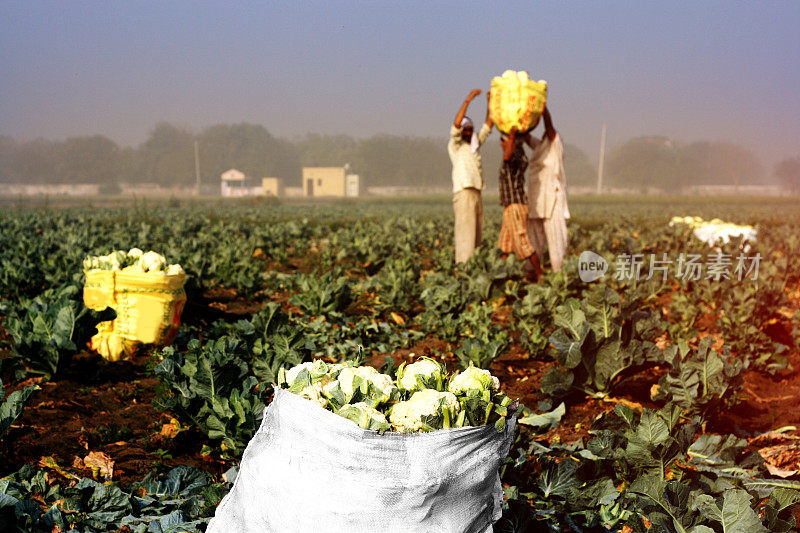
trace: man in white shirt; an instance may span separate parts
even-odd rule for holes
[[[528,233],[535,250],[541,255],[546,244],[548,248],[553,272],[558,272],[562,266],[568,243],[568,234],[566,220],[571,218],[567,202],[565,176],[563,162],[563,144],[560,136],[553,126],[549,111],[545,108],[543,115],[545,132],[540,142],[529,138],[529,144],[534,150],[529,159],[528,174],[528,200],[529,204]]]
[[[483,212],[481,194],[484,184],[479,149],[491,132],[493,124],[489,117],[488,106],[485,122],[477,135],[474,134],[474,126],[471,120],[465,116],[470,102],[481,93],[481,89],[473,89],[465,100],[456,115],[450,131],[450,139],[448,145],[448,153],[452,163],[453,200],[455,219],[455,257],[456,263],[466,262],[472,255],[476,247],[480,245],[483,222]]]

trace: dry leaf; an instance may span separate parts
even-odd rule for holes
[[[102,477],[107,481],[112,480],[114,471],[114,460],[109,456],[103,452],[91,452],[82,460],[85,466],[92,469],[93,474],[97,471],[98,475]]]
[[[666,349],[668,343],[667,338],[667,332],[663,333],[660,337],[656,338],[655,343],[658,348],[663,351]]]
[[[49,469],[53,470],[60,475],[69,479],[79,479],[79,477],[72,474],[62,469],[57,463],[53,456],[44,456],[39,459],[38,466]]]
[[[800,471],[800,446],[796,443],[789,443],[764,447],[758,450],[758,452],[764,460],[768,470],[772,474],[783,478],[792,476],[796,474]]]
[[[782,469],[771,464],[771,463],[767,462],[766,465],[768,472],[772,475],[784,478],[792,477],[798,473],[798,470],[788,470]]]
[[[172,418],[169,423],[163,424],[160,433],[162,437],[171,439],[175,438],[182,429],[179,422],[176,419]]]
[[[390,315],[392,319],[396,324],[401,325],[405,325],[405,319],[400,315],[394,312],[391,312]]]
[[[609,403],[621,404],[635,410],[642,411],[643,407],[640,403],[631,401],[623,398],[603,397],[602,401]]]
[[[650,393],[650,398],[652,399],[657,397],[659,393],[659,386],[656,382],[651,386]]]

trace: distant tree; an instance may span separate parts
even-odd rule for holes
[[[119,148],[112,140],[100,135],[69,138],[59,145],[59,175],[64,182],[71,183],[105,183],[118,181],[121,161]]]
[[[608,182],[611,186],[618,187],[644,188],[652,187],[667,190],[673,189],[681,180],[679,176],[680,168],[674,142],[669,138],[658,136],[634,138],[613,149],[607,159],[607,170]]]
[[[0,182],[7,182],[11,181],[11,166],[16,148],[16,142],[11,136],[0,136]]]
[[[217,183],[221,173],[232,168],[236,168],[255,180],[270,176],[283,178],[286,183],[300,182],[300,167],[297,148],[290,142],[273,137],[263,126],[245,123],[231,125],[225,124],[211,126],[198,135],[201,173],[205,182]]]
[[[800,191],[800,157],[791,157],[783,160],[776,165],[774,171],[774,175],[781,180],[781,182],[789,187],[792,191],[796,192]]]
[[[564,170],[567,181],[567,185],[580,186],[591,186],[596,184],[597,174],[597,169],[595,165],[591,163],[585,153],[576,146],[571,144],[566,143],[564,147]]]
[[[133,183],[140,181],[137,176],[137,167],[139,163],[139,154],[136,149],[129,147],[124,147],[119,150],[119,170],[118,174],[120,183]]]
[[[189,131],[166,122],[159,122],[150,133],[147,139],[139,147],[136,154],[135,181],[144,182],[152,182],[167,186],[187,185],[195,182],[194,148],[194,135]]]
[[[309,134],[295,143],[299,154],[301,166],[342,166],[348,163],[355,168],[360,166],[358,147],[359,141],[349,135],[331,135]]]
[[[680,151],[684,154],[684,159],[691,158],[693,171],[695,175],[691,176],[691,182],[697,184],[724,185],[733,185],[752,184],[759,183],[763,173],[763,169],[758,158],[751,150],[735,144],[720,142],[697,142],[689,145]]]
[[[59,165],[58,144],[44,139],[38,139],[20,143],[15,146],[9,158],[8,167],[8,178],[10,182],[43,183],[57,183],[64,182],[63,176],[59,175]]]
[[[446,150],[446,144],[439,139],[416,137],[404,137],[389,135],[377,135],[361,141],[358,145],[358,160],[363,168],[353,168],[363,175],[364,183],[370,186],[385,186],[390,185],[447,187],[450,182],[450,163]]]
[[[640,188],[653,187],[668,191],[675,191],[687,186],[696,185],[737,185],[759,183],[763,173],[759,160],[751,150],[735,144],[718,142],[697,142],[684,145],[665,137],[654,136],[631,139],[613,150],[609,155],[607,168],[610,182],[613,186]]]

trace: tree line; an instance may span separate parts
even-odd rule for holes
[[[146,140],[136,148],[119,146],[103,135],[75,137],[60,141],[43,140],[19,141],[7,136],[0,136],[0,182],[40,184],[49,183],[155,183],[165,186],[186,186],[195,184],[195,141],[198,146],[201,184],[216,185],[222,172],[235,167],[255,180],[271,176],[282,178],[287,186],[299,185],[303,166],[349,166],[360,175],[364,186],[406,186],[449,187],[451,166],[446,151],[447,133],[438,138],[396,136],[383,134],[361,139],[346,135],[311,134],[292,140],[273,136],[263,125],[245,123],[213,125],[196,134],[187,129],[162,121],[150,131]],[[604,183],[609,187],[654,188],[671,191],[687,185],[734,185],[759,184],[769,180],[770,173],[765,171],[756,155],[748,149],[735,144],[706,142],[682,143],[663,137],[632,138],[607,153]],[[568,182],[575,186],[593,186],[597,173],[596,165],[577,147],[567,144],[565,148],[565,164]],[[499,144],[495,133],[482,149],[484,173],[489,188],[496,187],[500,158]],[[778,182],[800,189],[800,156],[780,162],[771,173]]]

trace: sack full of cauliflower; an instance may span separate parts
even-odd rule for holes
[[[489,110],[490,118],[501,132],[509,133],[515,125],[518,131],[525,132],[535,127],[544,109],[546,103],[548,89],[546,80],[534,81],[530,79],[528,73],[524,71],[507,70],[503,74],[492,79],[489,103]]]
[[[354,533],[429,531],[489,533],[501,514],[503,494],[499,473],[515,435],[516,415],[509,398],[501,393],[499,381],[487,371],[470,367],[451,376],[433,359],[424,358],[398,368],[396,378],[355,362],[329,363],[316,359],[279,372],[274,398],[266,409],[262,424],[245,450],[239,473],[229,494],[221,502],[207,532],[267,532],[298,533],[319,530]]]
[[[110,307],[118,313],[116,319],[98,324],[98,332],[91,340],[92,349],[108,360],[115,361],[130,355],[142,344],[166,345],[175,337],[180,323],[180,317],[187,298],[184,289],[186,275],[180,264],[169,264],[164,256],[154,251],[144,252],[136,247],[127,251],[117,250],[105,255],[89,256],[83,262],[85,280],[83,296],[85,305],[93,310],[102,310]]]

